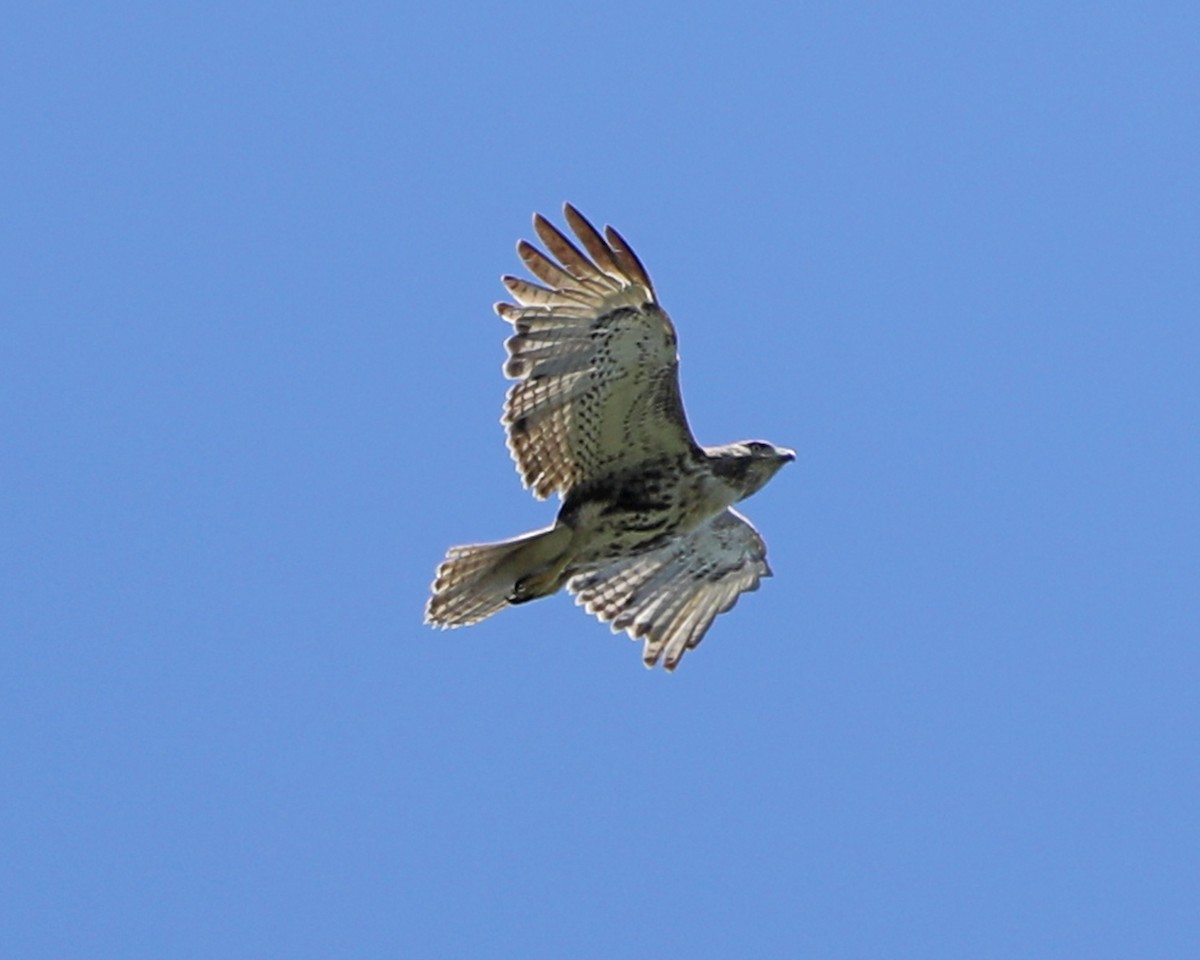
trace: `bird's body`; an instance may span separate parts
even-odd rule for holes
[[[662,657],[669,670],[700,640],[714,618],[769,574],[762,537],[730,505],[757,491],[794,454],[759,440],[702,449],[692,436],[680,399],[675,328],[659,305],[645,270],[619,234],[607,227],[604,238],[569,204],[566,217],[591,259],[538,215],[534,227],[559,264],[524,242],[517,246],[523,261],[546,286],[508,276],[503,280],[520,305],[499,303],[496,310],[515,327],[504,372],[518,381],[509,392],[504,414],[509,446],[524,481],[539,498],[556,491],[564,498],[554,526],[501,543],[452,548],[438,571],[425,619],[436,626],[453,627],[477,622],[507,606],[549,595],[565,585],[589,611],[645,641],[644,659],[650,667]]]

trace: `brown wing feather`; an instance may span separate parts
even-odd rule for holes
[[[517,247],[522,261],[544,285],[506,275],[502,280],[518,304],[498,303],[495,310],[516,329],[506,343],[509,355],[504,372],[518,381],[509,392],[502,421],[507,429],[509,447],[525,484],[540,498],[636,465],[651,456],[699,452],[686,421],[679,389],[675,331],[667,314],[658,306],[651,281],[640,261],[616,231],[606,227],[607,240],[569,204],[564,213],[587,255],[542,217],[535,216],[534,227],[558,263],[524,240]]]
[[[540,214],[534,214],[534,225],[536,232],[551,254],[559,260],[575,279],[595,287],[603,292],[620,290],[620,284],[604,273],[591,261],[562,233]]]
[[[518,254],[528,269],[541,280],[555,290],[563,292],[573,292],[587,296],[589,292],[571,273],[548,258],[539,250],[527,241],[522,240],[517,243]]]
[[[633,278],[637,282],[652,290],[652,286],[646,270],[632,249],[618,232],[612,226],[606,226],[605,234],[619,264],[626,275]]]
[[[613,252],[604,239],[595,228],[575,207],[568,203],[564,207],[564,215],[571,229],[582,243],[599,269],[621,285],[628,280],[615,260]]]
[[[674,669],[686,651],[697,646],[717,615],[731,608],[743,592],[756,590],[762,578],[770,576],[764,541],[749,521],[733,510],[726,510],[698,528],[673,540],[657,551],[626,559],[576,575],[566,585],[579,604],[603,621],[610,622],[615,633],[624,630],[631,638],[644,640],[643,661],[651,668],[661,660],[668,671]]]

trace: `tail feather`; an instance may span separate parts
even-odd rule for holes
[[[446,628],[470,625],[488,618],[510,604],[554,592],[560,586],[564,552],[570,541],[570,532],[567,528],[550,527],[501,542],[452,547],[438,568],[425,613],[425,623]],[[546,584],[535,592],[520,590],[535,574],[546,578]]]

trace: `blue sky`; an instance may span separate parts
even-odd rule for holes
[[[13,958],[312,957],[1194,957],[1200,934],[1200,608],[1199,16],[1193,3],[526,5],[241,4],[30,4],[7,14],[2,56],[0,450],[0,762],[0,954]],[[723,617],[675,675],[643,670],[636,647],[556,596],[464,631],[435,634],[420,623],[427,585],[446,546],[540,527],[555,511],[521,490],[499,428],[505,325],[490,312],[534,209],[557,217],[564,199],[623,231],[647,265],[680,332],[685,403],[702,443],[765,436],[800,456],[744,508],[766,537],[776,577]]]

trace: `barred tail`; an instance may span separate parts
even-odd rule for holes
[[[452,547],[438,569],[425,614],[426,623],[445,628],[469,625],[490,617],[511,603],[521,602],[553,593],[560,587],[571,535],[570,528],[553,526],[502,542]]]

